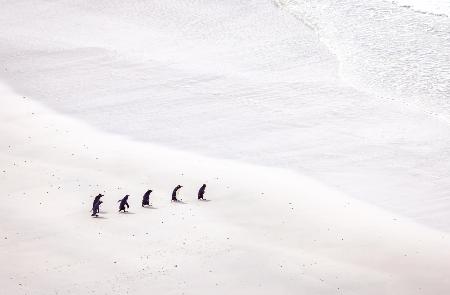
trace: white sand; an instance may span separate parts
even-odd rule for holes
[[[21,96],[15,94],[2,85],[0,112],[2,141],[0,146],[2,199],[0,222],[2,230],[0,244],[0,279],[3,294],[303,294],[444,294],[450,289],[450,241],[448,235],[424,227],[349,198],[306,177],[286,171],[211,159],[134,142],[121,137],[100,133],[81,123],[54,113]],[[106,194],[99,219],[89,217],[92,197],[99,192]],[[130,195],[130,214],[117,214],[117,200],[126,193]],[[140,198],[148,187],[154,190],[151,199],[154,209],[140,208]],[[176,183],[182,184],[181,197],[186,204],[170,203],[170,192]],[[210,202],[196,201],[196,191],[203,181],[208,185],[206,195]]]

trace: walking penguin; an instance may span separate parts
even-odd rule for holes
[[[93,203],[93,208],[98,201],[99,201],[102,196],[105,196],[103,194],[99,194],[94,198]]]
[[[198,194],[198,200],[204,200],[204,196],[206,185],[207,184],[203,184],[200,188]]]
[[[142,203],[142,207],[146,206],[144,205],[150,206],[149,200],[151,192],[152,192],[152,190],[148,190],[143,196]]]
[[[99,208],[102,201],[100,201],[100,200],[103,195],[101,194],[99,194],[94,198],[92,207],[91,212],[92,210],[92,214],[91,216],[95,217],[99,216],[96,214],[99,213]]]
[[[178,200],[176,195],[178,190],[182,187],[181,185],[177,185],[174,189],[172,195],[172,197],[171,201],[178,202]]]
[[[100,205],[104,202],[100,200],[98,200],[93,206],[92,212],[94,212],[90,215],[93,217],[98,217],[98,214],[100,210],[99,209]]]
[[[124,211],[122,212],[127,212],[125,206],[128,208],[129,208],[129,205],[127,201],[129,196],[130,195],[127,195],[122,199],[117,202],[120,202],[119,208],[119,212]]]

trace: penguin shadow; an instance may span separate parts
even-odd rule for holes
[[[92,216],[92,218],[97,219],[101,219],[104,220],[109,218],[102,216]]]
[[[178,201],[171,201],[172,203],[179,204],[187,204],[187,203],[181,200],[176,200]]]
[[[142,208],[147,209],[158,209],[158,208],[151,205],[147,206],[143,206]]]
[[[200,199],[197,201],[204,202],[209,202],[212,200],[206,199]]]
[[[136,213],[128,211],[122,212],[124,211],[120,212],[117,213],[121,214],[130,215],[136,214]]]

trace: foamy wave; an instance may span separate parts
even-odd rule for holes
[[[438,16],[443,16],[448,17],[450,14],[450,2],[447,0],[397,0],[392,2],[397,4],[403,7],[411,9],[416,12],[420,13],[433,15]]]
[[[432,112],[437,112],[449,119],[450,115],[450,37],[450,19],[426,14],[419,14],[391,2],[374,0],[364,2],[352,0],[337,1],[327,0],[304,1],[294,0],[279,0],[278,4],[285,7],[298,16],[317,31],[321,39],[338,56],[341,66],[341,76],[355,87],[374,94],[411,100],[431,106]]]

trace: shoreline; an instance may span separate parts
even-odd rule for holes
[[[0,15],[4,29],[0,49],[3,70],[1,76],[19,93],[28,94],[51,109],[78,119],[100,130],[183,151],[187,151],[213,158],[228,159],[264,166],[286,168],[308,175],[340,190],[349,196],[410,218],[427,226],[450,232],[448,197],[450,193],[449,126],[434,108],[430,108],[408,95],[403,99],[389,92],[383,83],[369,96],[371,84],[384,81],[393,88],[399,85],[413,92],[428,90],[443,94],[447,88],[445,58],[446,39],[434,30],[428,31],[420,26],[420,19],[396,8],[397,13],[405,14],[408,18],[390,17],[389,10],[394,4],[384,3],[382,7],[375,6],[375,1],[359,5],[349,0],[323,11],[319,6],[311,16],[318,21],[321,36],[333,37],[347,57],[346,72],[362,83],[354,83],[342,76],[344,58],[319,41],[319,36],[286,9],[281,9],[270,1],[224,2],[208,5],[198,2],[186,13],[192,2],[181,1],[139,2],[129,6],[120,1],[71,3],[41,2],[36,6],[7,1]],[[406,49],[408,59],[421,61],[428,68],[426,79],[409,79],[420,66],[408,71],[409,67],[418,63],[397,58]],[[423,42],[430,40],[433,50],[414,46],[418,31]],[[393,56],[388,51],[396,52],[392,64],[377,62]],[[396,28],[408,28],[401,34],[395,34]],[[444,108],[447,100],[443,98],[437,106]],[[358,15],[364,15],[364,26],[358,21]],[[446,30],[446,24],[442,23],[438,30]],[[403,20],[413,25],[405,27]],[[416,82],[426,88],[413,86]],[[166,11],[163,18],[158,11]],[[394,85],[383,78],[394,80]],[[379,42],[372,42],[374,35]]]

